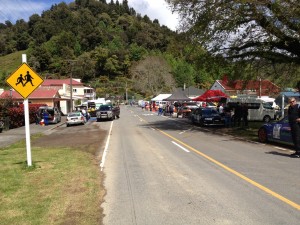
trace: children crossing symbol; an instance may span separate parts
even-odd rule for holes
[[[6,82],[15,90],[25,99],[37,88],[42,84],[44,80],[37,74],[25,63],[23,63],[17,70],[6,79]]]

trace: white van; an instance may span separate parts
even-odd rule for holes
[[[264,100],[257,98],[252,98],[248,97],[250,98],[228,98],[227,101],[227,106],[234,109],[237,103],[246,105],[248,109],[248,120],[251,121],[261,121],[268,122],[272,120],[276,119],[276,111],[269,102],[265,102]]]

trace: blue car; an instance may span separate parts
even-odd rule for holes
[[[264,124],[258,131],[258,135],[259,141],[263,143],[270,142],[278,142],[284,144],[293,145],[292,137],[291,134],[291,130],[290,126],[288,122],[288,118],[287,116],[282,119],[278,121]]]

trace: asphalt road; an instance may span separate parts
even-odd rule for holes
[[[103,223],[107,225],[128,224],[223,224],[247,224],[298,225],[300,220],[300,160],[289,157],[290,152],[280,150],[273,146],[247,142],[242,141],[230,136],[222,135],[216,127],[215,132],[192,125],[184,119],[163,117],[136,107],[124,106],[121,110],[121,118],[113,122],[106,122],[108,127],[112,123],[110,137],[103,168],[106,175],[105,185],[107,192],[103,206],[105,217]]]

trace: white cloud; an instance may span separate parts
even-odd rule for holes
[[[29,17],[34,14],[39,14],[40,16],[42,12],[47,10],[50,9],[51,5],[56,4],[57,4],[63,1],[67,3],[74,1],[72,0],[1,0],[0,9],[0,22],[2,23],[8,20],[15,24],[16,20],[23,19],[28,22]]]
[[[134,8],[136,12],[141,14],[142,16],[147,15],[151,20],[158,19],[161,25],[165,25],[169,27],[170,29],[175,30],[176,30],[176,26],[178,25],[178,15],[176,14],[172,14],[171,10],[168,7],[167,3],[163,0],[128,0],[128,5],[133,8]]]

